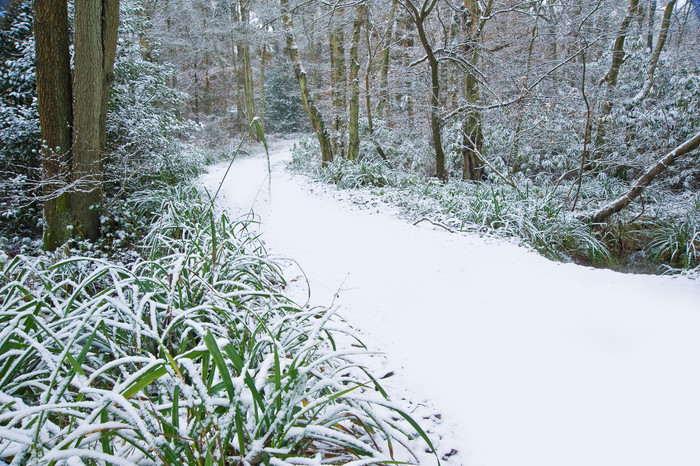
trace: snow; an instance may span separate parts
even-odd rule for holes
[[[366,346],[387,356],[372,358],[374,376],[395,373],[381,382],[394,401],[413,402],[409,410],[428,430],[441,455],[457,450],[442,463],[482,466],[619,466],[700,465],[700,282],[678,277],[631,275],[552,262],[526,249],[504,241],[451,233],[424,222],[415,226],[399,218],[394,210],[362,194],[338,191],[285,171],[292,142],[284,141],[272,148],[272,177],[269,183],[265,154],[236,160],[216,202],[235,216],[254,210],[261,220],[260,228],[270,253],[296,259],[309,279],[313,304],[335,304]],[[228,164],[215,165],[200,181],[214,193]],[[299,269],[288,269],[289,279],[295,279],[297,299],[305,301]],[[426,455],[420,464],[435,463]]]

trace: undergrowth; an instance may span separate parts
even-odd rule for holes
[[[667,214],[661,217],[653,231],[649,235],[650,239],[646,249],[650,257],[657,263],[665,264],[671,269],[700,272],[700,195],[696,195],[690,207],[673,214]]]
[[[580,186],[572,179],[555,180],[543,174],[532,180],[520,175],[511,185],[495,176],[481,182],[461,181],[453,177],[447,184],[418,173],[413,166],[422,164],[425,158],[421,151],[382,159],[368,149],[358,161],[337,160],[322,167],[317,160],[317,142],[304,138],[295,148],[290,168],[310,174],[319,181],[334,184],[341,188],[368,188],[388,202],[400,207],[414,220],[425,218],[438,222],[448,229],[515,238],[551,259],[630,271],[682,273],[694,276],[700,273],[700,196],[671,194],[653,187],[647,188],[637,203],[619,214],[604,228],[594,229],[583,218],[610,200],[616,198],[628,189],[628,183],[603,172],[585,177]]]
[[[158,212],[142,245],[142,258],[126,266],[103,259],[59,255],[0,257],[0,459],[11,464],[120,464],[224,465],[233,464],[388,464],[415,448],[414,442],[431,442],[413,419],[390,403],[373,377],[356,362],[361,355],[337,351],[335,341],[343,331],[330,309],[300,307],[285,297],[280,263],[270,260],[247,220],[232,221],[225,215],[216,214],[193,187],[168,188],[170,200],[157,204],[152,193],[133,199],[133,210]]]
[[[586,224],[564,209],[559,195],[551,195],[551,189],[537,187],[528,182],[520,189],[493,181],[477,183],[453,180],[445,184],[435,179],[409,172],[375,156],[369,155],[355,162],[344,160],[335,161],[322,168],[319,164],[313,162],[313,144],[304,142],[295,149],[291,168],[309,173],[324,182],[334,183],[342,188],[373,187],[375,192],[391,203],[399,206],[414,219],[425,217],[441,222],[451,229],[476,232],[518,238],[548,257],[559,260],[576,260],[597,264],[606,264],[610,257],[605,245]]]

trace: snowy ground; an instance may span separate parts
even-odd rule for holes
[[[364,196],[340,192],[288,173],[283,167],[291,157],[289,141],[272,148],[272,181],[268,183],[265,154],[238,160],[226,179],[218,203],[234,215],[253,210],[262,219],[261,230],[270,253],[296,259],[310,279],[313,304],[340,305],[340,312],[370,349],[384,351],[386,358],[376,358],[375,375],[395,374],[383,382],[394,399],[411,399],[415,416],[421,417],[439,446],[440,455],[457,450],[442,463],[475,466],[695,466],[700,465],[700,283],[680,278],[623,274],[550,261],[511,243],[442,231],[425,223],[415,226],[391,214],[393,210]],[[226,168],[224,164],[212,167],[201,182],[214,191]]]

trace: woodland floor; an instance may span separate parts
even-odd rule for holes
[[[552,262],[531,251],[505,241],[450,233],[423,221],[416,227],[368,193],[327,187],[285,170],[293,142],[284,140],[271,148],[272,175],[269,179],[264,152],[237,160],[226,178],[217,203],[236,217],[252,211],[262,220],[259,227],[270,253],[296,260],[310,281],[312,305],[333,305],[370,350],[384,353],[368,361],[375,376],[394,375],[381,381],[393,400],[404,404],[431,434],[444,464],[490,466],[698,466],[700,456],[700,282],[681,277],[635,275]],[[298,266],[289,266],[290,291],[297,300],[306,302],[305,282]],[[215,165],[199,181],[211,191],[215,191],[228,165]],[[422,465],[435,463],[428,454],[419,458]]]

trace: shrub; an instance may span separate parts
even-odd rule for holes
[[[387,196],[389,200],[401,206],[413,215],[433,217],[458,230],[495,234],[499,236],[518,238],[548,257],[559,260],[584,260],[599,264],[607,263],[609,254],[605,246],[585,223],[563,209],[562,199],[551,195],[551,185],[544,188],[526,184],[524,190],[518,190],[512,187],[490,182],[474,182],[452,181],[445,185],[436,181],[391,192]]]
[[[700,216],[688,216],[683,218],[662,220],[651,233],[651,239],[646,249],[650,257],[658,263],[666,263],[672,266],[687,270],[700,265]]]
[[[314,140],[304,139],[294,148],[291,168],[311,174],[321,181],[335,184],[341,188],[357,188],[368,187],[383,188],[379,193],[386,194],[385,199],[401,207],[414,218],[431,217],[445,223],[447,227],[465,231],[474,231],[518,238],[544,255],[557,260],[575,260],[602,265],[609,263],[610,257],[606,246],[586,224],[564,209],[565,199],[563,194],[553,193],[554,187],[546,179],[542,179],[539,187],[523,180],[525,188],[520,190],[497,181],[475,183],[456,180],[444,184],[435,179],[424,178],[403,167],[392,169],[387,162],[373,155],[368,155],[357,161],[337,160],[322,168],[315,158],[319,146]],[[582,197],[591,196],[602,189],[615,193],[621,189],[618,183],[602,175],[591,182],[595,186],[582,189]]]
[[[4,18],[0,18],[0,139],[0,182],[4,186],[0,198],[0,236],[6,237],[9,245],[14,251],[26,246],[26,239],[38,237],[41,223],[41,205],[35,201],[38,182],[40,178],[38,150],[40,149],[40,136],[38,110],[36,102],[36,91],[34,57],[34,40],[31,32],[32,24],[31,1],[18,1],[12,3]]]
[[[322,181],[336,184],[341,188],[380,187],[391,185],[393,174],[386,163],[379,156],[371,155],[355,161],[351,161],[346,159],[338,159],[324,167],[319,172],[319,176]]]

